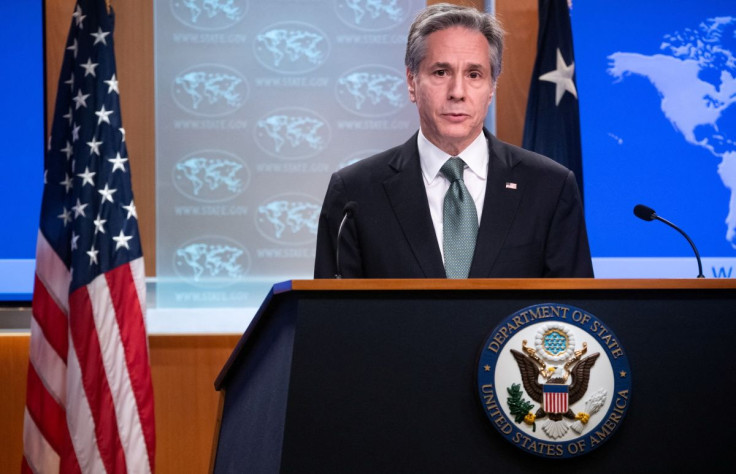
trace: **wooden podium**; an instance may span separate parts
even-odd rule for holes
[[[305,280],[275,284],[214,384],[223,394],[212,464],[214,472],[293,473],[470,473],[534,471],[543,472],[684,472],[709,469],[731,469],[736,438],[733,419],[736,391],[736,281],[732,280]],[[631,365],[632,395],[627,415],[611,439],[591,453],[569,459],[549,460],[523,452],[503,438],[488,421],[478,398],[475,382],[477,358],[488,335],[499,322],[525,306],[551,302],[581,307],[603,321],[617,336]]]

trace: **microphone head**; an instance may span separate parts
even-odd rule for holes
[[[633,211],[636,216],[641,219],[646,221],[650,221],[654,220],[657,216],[656,212],[652,209],[642,204],[639,204],[634,207]]]
[[[343,215],[347,214],[351,216],[356,212],[358,206],[357,202],[353,201],[348,201],[345,205],[343,209]]]

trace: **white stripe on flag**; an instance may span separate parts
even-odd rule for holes
[[[69,314],[69,304],[68,300],[71,277],[70,273],[62,260],[61,260],[40,231],[38,233],[36,261],[36,274],[52,297],[65,314]]]
[[[124,348],[116,318],[114,307],[105,275],[103,274],[96,278],[87,286],[97,334],[100,341],[100,349],[107,379],[113,399],[113,406],[115,411],[118,431],[124,452],[128,472],[145,473],[150,472],[149,461],[136,401],[131,384]]]
[[[66,365],[56,352],[50,345],[44,335],[35,318],[31,317],[31,327],[30,352],[29,361],[33,366],[48,392],[61,406],[65,406],[66,396]]]
[[[73,445],[80,468],[83,473],[105,473],[106,471],[100,455],[96,439],[94,422],[82,382],[81,370],[73,344],[70,338],[69,345],[67,378],[68,400],[66,410],[66,415]]]
[[[23,449],[26,461],[33,472],[40,473],[54,473],[59,472],[60,460],[59,456],[48,442],[40,431],[26,408],[24,412],[24,433],[23,437],[24,445]]]
[[[141,304],[141,314],[143,315],[144,323],[146,319],[146,295],[145,270],[144,259],[141,257],[133,260],[129,263],[135,286],[138,296],[138,300]]]

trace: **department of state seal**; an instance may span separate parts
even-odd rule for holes
[[[509,441],[522,450],[547,458],[563,458],[577,456],[591,451],[607,441],[620,425],[631,401],[631,371],[620,341],[598,318],[581,309],[563,304],[547,303],[523,308],[504,319],[489,335],[482,349],[477,370],[478,394],[486,415],[494,427]]]

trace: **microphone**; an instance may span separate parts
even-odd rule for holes
[[[658,220],[666,224],[676,230],[684,236],[690,244],[697,260],[699,272],[697,278],[705,278],[702,271],[702,265],[699,253],[694,243],[684,231],[671,222],[657,215],[654,210],[642,204],[639,204],[634,207],[633,213],[639,218],[646,221]]]
[[[342,239],[341,239],[344,226],[348,218],[352,218],[357,209],[358,204],[354,201],[350,201],[345,204],[343,211],[343,218],[340,224],[337,235],[336,244],[336,268],[337,272],[335,275],[335,279],[342,279],[342,275],[340,261],[340,250]]]

